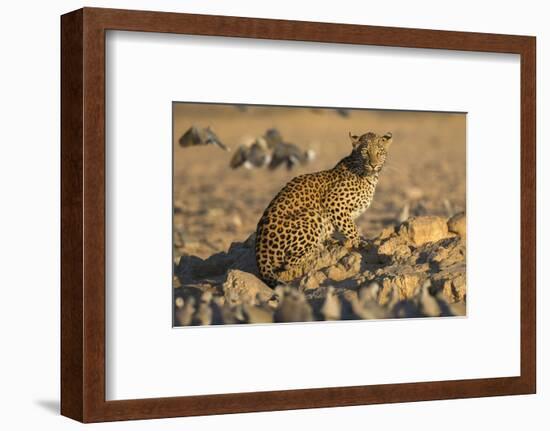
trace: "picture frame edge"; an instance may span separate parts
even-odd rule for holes
[[[95,8],[82,8],[61,16],[61,414],[82,422],[91,422],[310,408],[536,393],[536,96],[536,37],[369,26],[265,19]],[[332,43],[352,43],[432,49],[451,49],[462,41],[470,47],[458,50],[515,53],[521,55],[521,246],[522,250],[521,295],[521,375],[513,377],[308,389],[129,400],[105,401],[105,63],[105,30],[157,31],[163,27],[171,34],[192,17],[200,17],[199,27],[210,20],[229,23],[221,33],[218,29],[203,31],[205,35],[254,38],[257,33],[271,27],[264,39],[302,40]],[[316,395],[310,403],[282,403],[290,393]],[[312,26],[344,32],[332,37],[316,36]],[[399,388],[414,388],[410,394],[426,393],[412,399],[399,394]],[[383,44],[379,44],[380,38],[372,36],[374,30],[393,35]],[[228,28],[236,22],[247,24],[240,33]],[[368,33],[372,43],[367,43],[359,33],[362,29]],[[201,34],[194,26],[191,33],[175,32],[181,34]],[[398,37],[408,39],[400,44],[394,44]],[[389,393],[379,401],[372,398]],[[296,30],[303,26],[304,34]]]

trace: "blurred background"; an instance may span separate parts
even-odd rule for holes
[[[457,212],[466,210],[466,114],[400,111],[358,110],[182,103],[173,103],[174,185],[174,257],[177,262],[181,255],[193,255],[205,258],[217,252],[226,251],[232,242],[245,240],[255,229],[258,221],[265,208],[280,189],[290,180],[297,175],[331,168],[352,150],[348,134],[362,134],[370,130],[380,134],[391,132],[394,138],[387,163],[382,172],[373,203],[357,222],[363,236],[372,237],[386,226],[415,215],[434,215],[449,216]],[[305,153],[316,154],[312,161],[296,164],[290,171],[284,164],[273,170],[268,167],[248,169],[243,165],[235,169],[229,166],[236,153],[246,151],[271,128],[276,128],[285,142],[293,144]],[[214,144],[181,146],[178,141],[193,126],[200,131],[208,127],[222,143],[231,150],[226,151]]]

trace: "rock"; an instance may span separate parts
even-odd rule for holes
[[[455,233],[461,237],[461,238],[466,239],[466,216],[464,212],[456,214],[448,220],[447,224],[449,231]]]
[[[338,245],[335,246],[331,247],[330,246],[329,250],[325,250],[321,251],[320,255],[316,261],[311,264],[313,270],[317,270],[325,268],[335,264],[343,257],[347,255],[350,252],[346,248]]]
[[[354,297],[349,298],[348,301],[350,302],[353,313],[360,319],[380,319],[388,317],[388,310],[378,304],[378,294],[380,291],[380,284],[373,282],[367,286],[363,287],[359,290],[359,294]]]
[[[195,315],[193,318],[193,324],[202,325],[209,325],[212,323],[213,313],[209,303],[202,302],[199,306]]]
[[[239,215],[235,214],[229,220],[230,226],[236,229],[242,227],[242,220]]]
[[[402,274],[398,276],[393,279],[393,284],[398,290],[400,297],[405,299],[410,298],[416,294],[420,285],[421,275],[414,273],[410,274]]]
[[[361,267],[362,257],[360,253],[356,252],[352,252],[344,257],[339,261],[343,266],[350,276],[354,275],[359,272]]]
[[[255,246],[255,243],[256,233],[254,232],[247,238],[243,244],[244,247],[250,249],[254,250]]]
[[[431,244],[427,247],[421,250],[428,262],[437,264],[438,268],[442,269],[447,268],[460,263],[465,263],[466,254],[465,243],[459,236],[442,240],[436,243]]]
[[[381,231],[377,238],[379,240],[387,239],[395,233],[395,226],[388,226]]]
[[[223,208],[221,208],[211,207],[206,210],[206,217],[217,218],[225,216],[226,212],[227,211]]]
[[[183,285],[194,280],[203,280],[215,276],[221,276],[232,261],[225,253],[218,253],[204,260],[196,256],[181,256],[176,272]]]
[[[213,309],[213,324],[234,324],[238,322],[235,316],[235,312],[234,307],[230,307],[226,302],[224,296],[213,297],[212,305]]]
[[[274,294],[271,298],[271,299],[264,303],[262,304],[273,310],[275,310],[280,305],[280,301],[278,296]],[[257,303],[261,303],[260,299],[257,296]]]
[[[273,323],[273,311],[268,308],[264,307],[259,307],[249,304],[245,304],[243,307],[244,316],[247,320],[248,323],[256,324],[261,323]]]
[[[418,200],[422,198],[424,194],[421,188],[413,186],[411,186],[405,189],[405,193],[408,199],[411,200]]]
[[[225,297],[223,296],[217,296],[213,298],[213,302],[216,303],[217,306],[222,307],[225,305]]]
[[[441,291],[449,303],[464,301],[466,297],[466,276],[465,271],[460,270],[456,272],[444,272],[434,277],[434,281],[435,291]]]
[[[335,265],[340,259],[348,254],[349,250],[342,246],[338,245],[333,245],[320,251],[319,256],[306,263],[302,266],[285,271],[281,271],[278,276],[281,281],[289,283],[296,279],[301,277],[306,274]]]
[[[300,286],[304,291],[309,290],[317,289],[327,280],[327,276],[321,271],[317,271],[308,274],[300,281]]]
[[[184,212],[184,210],[185,206],[183,202],[179,200],[174,200],[173,206],[174,208],[174,214],[180,214]]]
[[[210,303],[212,314],[211,324],[216,325],[225,324],[224,317],[224,307],[225,299],[221,296],[216,296],[218,297],[213,297]],[[236,323],[231,321],[227,323]]]
[[[334,287],[330,286],[327,292],[326,298],[321,310],[322,315],[324,316],[325,320],[339,320],[341,315],[341,304],[339,299],[337,295],[335,294]]]
[[[382,279],[382,289],[378,296],[378,301],[380,305],[390,304],[399,301],[411,298],[415,295],[420,287],[420,275],[415,273],[406,273],[392,276]]]
[[[187,326],[191,325],[195,311],[195,299],[192,297],[188,297],[183,306],[178,308],[175,313],[176,320],[180,326]]]
[[[432,216],[423,216],[410,219],[401,225],[399,232],[401,236],[407,237],[409,241],[417,247],[429,242],[435,242],[447,237],[449,234],[446,220],[440,217]]]
[[[430,284],[429,280],[424,283],[421,291],[419,300],[420,310],[423,315],[430,317],[439,317],[441,314],[441,310],[438,301],[430,294],[429,290]]]
[[[398,262],[404,260],[411,255],[411,251],[405,240],[399,236],[393,236],[386,240],[379,246],[377,251],[378,255],[378,259],[383,263]]]
[[[293,289],[285,293],[280,306],[275,313],[275,322],[307,322],[313,320],[313,312],[311,307],[306,300],[305,296],[300,292],[295,289]]]
[[[224,297],[215,297],[212,303],[213,315],[213,324],[235,324],[246,323],[247,319],[244,314],[243,305],[244,304],[230,305],[226,302],[222,303],[219,299]]]
[[[256,262],[254,249],[250,249],[243,246],[239,251],[237,256],[230,266],[230,269],[238,269],[242,271],[248,272],[255,275],[258,275],[258,271]]]
[[[210,291],[205,291],[201,296],[199,306],[193,318],[193,324],[200,325],[210,325],[213,320],[213,311],[211,307],[211,303],[213,296]]]
[[[201,296],[201,303],[205,303],[210,304],[213,298],[213,295],[211,291],[207,290],[208,291],[203,292]]]
[[[342,302],[346,301],[350,302],[358,298],[358,294],[356,290],[347,289],[343,288],[344,289],[337,289],[342,292],[341,293]]]
[[[370,301],[378,301],[378,297],[380,290],[380,286],[377,282],[373,282],[368,285],[368,286],[360,288],[358,299],[363,303]]]
[[[233,269],[233,270],[228,271],[226,279],[222,286],[226,302],[230,304],[243,303],[249,303],[254,304],[258,303],[257,298],[259,299],[260,303],[267,302],[273,297],[274,293],[269,287],[254,275],[240,270]]]
[[[185,303],[183,298],[181,297],[177,297],[175,300],[175,304],[176,308],[180,309],[183,308],[183,307]]]
[[[279,285],[275,287],[274,291],[274,295],[278,300],[280,304],[283,301],[284,297],[291,292],[291,287],[287,285]]]
[[[244,323],[246,322],[246,318],[244,314],[244,308],[243,304],[237,304],[237,305],[230,308],[231,309],[232,313],[232,318],[235,319],[236,323]],[[230,307],[226,306],[227,307],[229,308]]]
[[[466,316],[466,303],[464,302],[457,302],[455,303],[449,304],[449,310],[452,316]]]
[[[417,302],[410,300],[402,300],[395,304],[392,310],[393,317],[398,318],[414,318],[423,317],[422,313],[419,308]]]
[[[381,306],[375,301],[363,301],[359,298],[352,298],[350,301],[352,311],[357,318],[362,319],[381,319],[389,317],[388,310]]]
[[[443,206],[444,206],[448,217],[451,217],[454,213],[453,206],[449,200],[445,198],[444,200],[443,198]]]
[[[175,274],[179,279],[183,285],[215,277],[224,277],[229,269],[238,269],[256,275],[258,272],[255,259],[254,242],[255,235],[251,235],[244,243],[236,242],[231,244],[227,253],[223,252],[217,253],[206,259],[202,259],[196,256],[181,256],[178,264],[175,270]]]
[[[335,281],[341,281],[347,278],[348,274],[345,268],[340,264],[338,264],[327,268],[326,273],[327,278],[328,278]]]
[[[397,215],[397,219],[399,223],[403,223],[405,221],[409,218],[410,211],[410,207],[409,203],[406,203],[403,207],[398,216]]]

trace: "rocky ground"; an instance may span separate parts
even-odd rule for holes
[[[232,243],[228,251],[215,254],[206,259],[193,256],[182,256],[175,267],[174,293],[174,322],[175,326],[223,324],[286,322],[303,322],[307,321],[462,316],[466,315],[466,218],[464,213],[458,213],[449,219],[435,216],[423,216],[411,218],[398,225],[387,227],[376,237],[365,241],[359,249],[348,250],[337,244],[329,245],[319,259],[287,285],[271,289],[258,278],[254,255],[254,234],[245,241]]]

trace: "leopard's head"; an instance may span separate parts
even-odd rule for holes
[[[349,134],[353,146],[352,155],[360,158],[365,172],[369,175],[380,172],[386,160],[389,148],[392,142],[392,134],[388,132],[382,136],[372,132],[369,132],[359,136],[351,134],[351,131]]]

